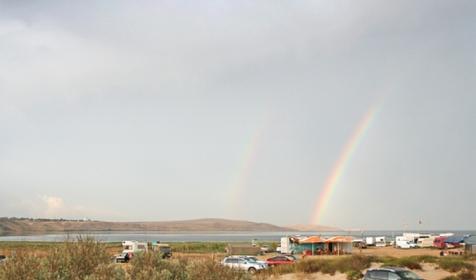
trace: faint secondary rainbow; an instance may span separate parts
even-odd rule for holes
[[[234,176],[230,187],[229,196],[229,205],[230,211],[234,212],[238,211],[240,205],[239,204],[243,202],[249,179],[252,169],[257,157],[259,149],[261,145],[262,139],[268,125],[268,121],[269,116],[267,114],[263,120],[261,124],[256,127],[248,140],[246,144],[238,165],[237,171]]]
[[[365,114],[355,128],[350,138],[342,150],[339,157],[334,166],[330,174],[326,180],[323,188],[315,204],[315,205],[311,220],[311,224],[319,224],[321,220],[324,211],[329,201],[333,191],[341,178],[356,149],[361,141],[375,116],[379,106],[377,104],[370,107],[370,108]]]

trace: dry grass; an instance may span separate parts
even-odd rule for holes
[[[186,257],[163,260],[159,254],[152,252],[141,254],[136,254],[131,263],[124,265],[114,263],[105,245],[90,238],[80,238],[76,240],[66,242],[50,247],[46,255],[38,255],[34,253],[28,253],[24,250],[16,253],[8,258],[0,267],[0,279],[23,279],[27,280],[34,279],[51,280],[55,279],[74,280],[84,279],[91,280],[99,280],[114,279],[118,280],[129,279],[145,280],[154,279],[186,280],[193,279],[203,280],[207,279],[216,280],[220,279],[247,280],[251,278],[247,273],[230,269],[221,265],[211,257],[195,258]]]
[[[268,270],[259,272],[253,277],[245,272],[233,270],[222,266],[219,262],[223,257],[224,253],[208,253],[219,251],[223,248],[221,243],[183,243],[173,246],[181,253],[175,253],[171,260],[163,260],[154,252],[136,255],[129,264],[115,264],[111,257],[114,252],[120,248],[119,244],[113,244],[101,243],[89,238],[80,238],[76,240],[52,244],[47,243],[26,245],[22,244],[4,244],[0,248],[10,252],[8,260],[0,265],[0,279],[63,279],[68,280],[85,279],[89,280],[110,279],[168,279],[187,280],[191,279],[206,280],[233,279],[238,280],[278,278],[285,276],[292,280],[294,276],[306,277],[310,275],[324,274],[345,277],[350,280],[361,279],[363,271],[373,265],[382,264],[388,266],[403,266],[412,269],[420,269],[428,264],[439,267],[441,271],[450,271],[440,277],[448,276],[450,272],[454,274],[445,279],[475,279],[475,268],[472,259],[459,256],[452,257],[420,256],[412,255],[398,258],[386,256],[353,255],[349,256],[324,258],[320,257],[309,257],[291,265],[278,266]]]

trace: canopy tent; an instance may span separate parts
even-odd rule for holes
[[[446,238],[445,243],[454,244],[458,244],[463,243],[465,242],[465,238],[469,237],[468,236],[458,235],[454,235]]]

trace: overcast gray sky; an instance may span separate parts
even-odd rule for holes
[[[321,224],[348,228],[389,229],[422,227],[428,229],[475,229],[476,163],[476,1],[336,1],[0,1],[0,216],[87,218],[110,220],[166,220],[216,217],[269,222],[282,225],[309,222],[326,179],[359,121],[371,106],[379,102],[379,108],[331,195],[322,216]]]

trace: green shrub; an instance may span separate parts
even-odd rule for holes
[[[301,272],[308,273],[312,273],[319,272],[322,266],[322,260],[309,259],[305,259],[297,263],[296,264],[296,270]]]
[[[449,276],[442,279],[443,280],[472,280],[476,279],[474,272],[466,271],[462,272],[461,272],[456,275]]]
[[[20,279],[29,280],[38,279],[44,278],[45,272],[42,268],[41,261],[36,256],[31,254],[20,253],[11,257],[4,263],[0,267],[0,279]]]
[[[439,267],[450,272],[457,272],[461,271],[465,269],[471,271],[475,270],[474,265],[466,262],[464,258],[460,257],[444,257],[439,259]]]
[[[251,279],[251,275],[243,271],[232,270],[232,269],[223,266],[219,263],[210,259],[200,260],[202,261],[191,262],[187,265],[187,269],[190,279],[197,280],[219,280],[223,279],[240,280],[246,280]]]
[[[147,252],[143,253],[137,254],[132,258],[131,265],[128,271],[131,278],[140,280],[143,279],[164,279],[185,280],[189,279],[188,274],[185,268],[186,264],[179,259],[168,260],[164,260],[159,253],[153,252]]]
[[[384,257],[379,260],[383,263],[382,266],[388,266],[405,267],[411,269],[417,269],[421,270],[422,268],[420,264],[420,260],[419,257],[404,257],[398,258],[388,257]]]
[[[357,280],[362,279],[364,275],[360,272],[362,271],[351,270],[353,271],[348,271],[346,274],[348,280]]]
[[[171,243],[170,245],[171,247],[173,252],[190,253],[225,253],[225,250],[228,244],[229,243],[221,242],[179,242],[177,243]]]
[[[363,270],[370,267],[371,264],[375,259],[372,257],[357,255],[349,256],[329,259],[313,258],[305,259],[289,267],[286,271],[294,272],[313,273],[320,272],[326,274],[334,275],[337,271],[339,272],[348,274],[348,279],[354,279]],[[281,271],[277,271],[278,273]]]
[[[0,266],[0,279],[63,279],[67,280],[86,279],[125,279],[124,271],[111,263],[111,258],[107,253],[103,244],[89,238],[78,237],[77,241],[70,241],[51,247],[46,257],[39,257],[33,254],[21,253],[10,257],[5,263]]]
[[[96,241],[91,238],[78,237],[77,241],[69,242],[65,242],[61,247],[54,247],[48,255],[43,261],[43,265],[48,272],[48,277],[51,279],[83,279],[96,273],[98,267],[101,267],[101,273],[113,272],[112,267],[106,266],[111,263],[111,258],[106,252],[104,244]]]
[[[420,256],[416,256],[412,258],[414,258],[420,262],[431,263],[438,263],[439,259],[439,258],[435,256],[426,255],[422,255]]]

